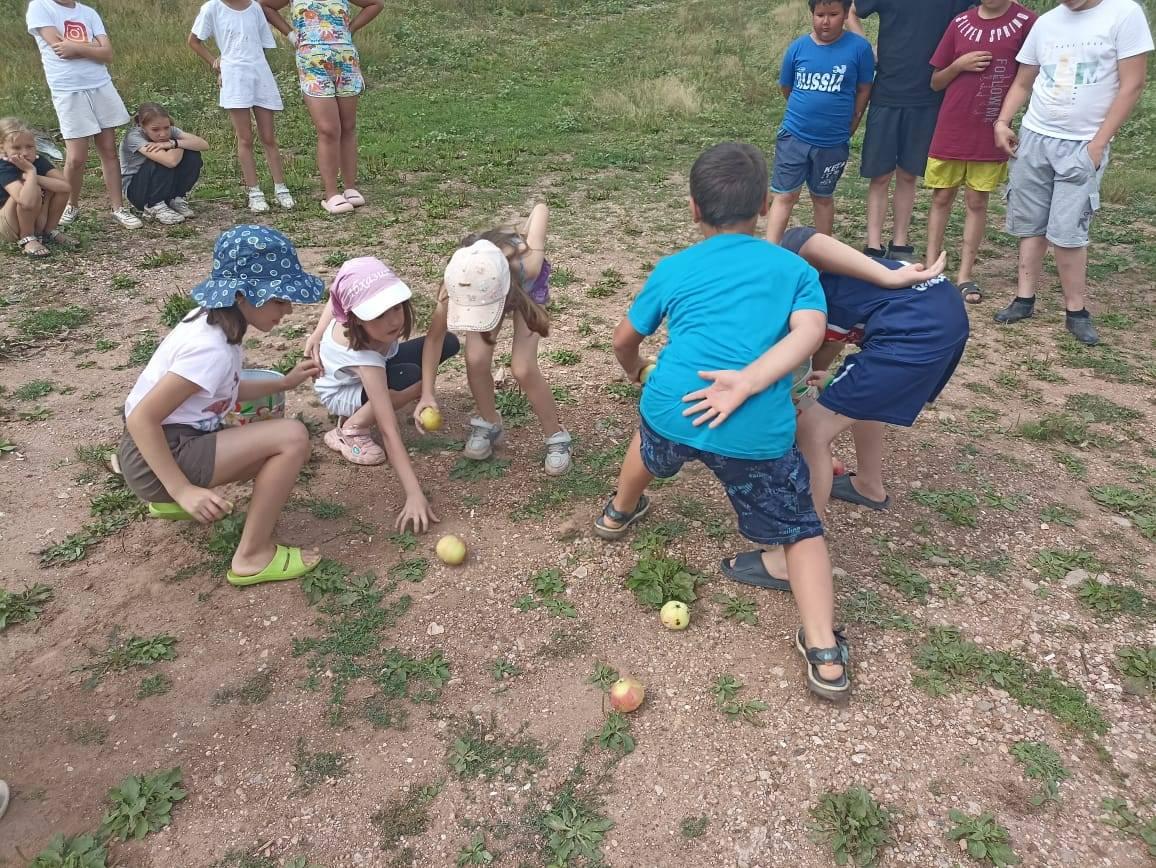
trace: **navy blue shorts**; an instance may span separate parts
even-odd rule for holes
[[[708,467],[723,485],[736,513],[740,533],[753,542],[765,545],[788,544],[823,535],[823,528],[812,502],[809,473],[805,460],[795,447],[779,459],[750,460],[722,456],[668,440],[655,432],[642,420],[640,424],[642,459],[647,470],[657,478],[671,478],[689,461],[696,460]]]
[[[831,411],[856,420],[881,422],[899,426],[910,427],[927,404],[932,403],[946,386],[963,356],[966,340],[937,359],[916,363],[897,359],[866,349],[847,357],[832,382],[821,393],[817,402]]]
[[[826,148],[814,146],[783,130],[777,136],[771,185],[771,192],[779,194],[792,193],[798,190],[806,183],[812,195],[822,198],[831,198],[846,166],[849,156],[849,144]]]
[[[923,176],[939,113],[939,105],[900,108],[872,104],[868,112],[860,163],[860,175],[865,178],[874,178],[890,174],[898,167],[915,176]]]

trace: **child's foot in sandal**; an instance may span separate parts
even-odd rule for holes
[[[175,521],[193,521],[194,517],[181,507],[178,503],[172,502],[149,502],[147,508],[149,516],[156,519]]]
[[[50,256],[50,251],[36,235],[30,235],[20,239],[17,243],[19,248],[23,251],[24,255],[30,258],[44,258]]]
[[[615,492],[608,501],[601,516],[594,521],[594,533],[605,540],[618,540],[628,531],[629,527],[646,515],[650,507],[650,500],[645,494],[641,495],[635,508],[629,512],[620,511],[614,505]]]
[[[959,284],[958,288],[967,304],[979,304],[983,299],[983,293],[981,287],[976,283],[972,281],[968,281]]]
[[[243,587],[266,582],[291,580],[299,578],[309,573],[319,563],[319,557],[306,562],[299,547],[277,545],[275,553],[271,561],[261,571],[251,574],[244,570],[239,572],[231,568],[227,573],[227,579],[230,584],[237,587]]]
[[[795,638],[796,648],[804,658],[807,664],[807,684],[810,691],[820,697],[835,702],[843,702],[850,698],[850,683],[847,673],[849,658],[849,647],[846,637],[840,629],[834,629],[835,646],[830,648],[810,648],[806,646],[806,641],[803,627],[798,627]]]
[[[731,580],[754,587],[790,592],[790,585],[788,580],[774,576],[766,565],[763,550],[745,552],[720,562],[720,570]]]
[[[340,453],[351,463],[368,466],[375,466],[385,463],[387,459],[386,453],[374,440],[369,430],[349,427],[333,428],[325,434],[323,440],[329,448]]]

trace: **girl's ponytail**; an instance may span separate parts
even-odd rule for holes
[[[139,105],[136,113],[133,118],[134,125],[142,127],[159,118],[163,118],[172,121],[172,117],[166,109],[158,103],[152,102],[146,102]]]

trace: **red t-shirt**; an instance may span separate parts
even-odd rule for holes
[[[995,19],[983,19],[976,7],[952,19],[930,62],[937,69],[945,69],[962,55],[975,51],[987,51],[992,53],[991,63],[983,73],[965,72],[956,77],[946,89],[930,150],[930,156],[941,159],[987,162],[1004,162],[1009,158],[995,145],[993,126],[1018,69],[1016,57],[1037,17],[1035,13],[1014,2],[1003,15]]]

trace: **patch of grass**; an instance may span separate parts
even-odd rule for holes
[[[1045,579],[1056,581],[1063,579],[1070,571],[1082,569],[1094,575],[1104,571],[1104,565],[1090,552],[1084,549],[1061,549],[1048,548],[1037,551],[1030,563]]]
[[[711,599],[722,607],[723,617],[755,627],[759,622],[756,602],[748,598],[722,593],[718,593]]]
[[[491,662],[488,671],[494,680],[500,682],[507,681],[521,674],[522,670],[516,665],[507,659],[500,658]]]
[[[1068,453],[1056,453],[1054,456],[1056,461],[1061,465],[1072,479],[1079,480],[1083,480],[1087,478],[1087,468],[1085,462],[1075,456]]]
[[[551,393],[556,403],[560,406],[576,406],[579,400],[573,396],[568,388],[563,386],[550,386]]]
[[[1078,447],[1096,443],[1098,439],[1088,428],[1087,422],[1084,418],[1075,416],[1069,413],[1049,413],[1034,421],[1021,424],[1017,432],[1026,439],[1042,443],[1061,443]]]
[[[314,605],[327,595],[334,594],[343,589],[351,570],[343,564],[328,558],[322,558],[310,573],[303,577],[300,582],[300,586],[310,604]]]
[[[930,591],[930,583],[923,575],[906,564],[903,560],[896,556],[890,555],[882,559],[880,570],[880,576],[884,582],[897,590],[905,599],[926,602]]]
[[[515,522],[538,517],[557,510],[575,500],[605,496],[611,489],[613,476],[617,471],[628,445],[624,442],[616,446],[601,450],[576,452],[571,470],[566,475],[547,482],[535,492],[528,494],[523,503],[510,512],[510,518]]]
[[[402,839],[419,835],[427,829],[429,824],[429,809],[441,790],[441,783],[425,784],[410,783],[402,794],[389,800],[384,807],[371,817],[371,823],[378,831],[381,850],[388,851],[396,850]]]
[[[429,569],[429,560],[423,557],[403,559],[389,569],[389,574],[392,579],[414,583],[419,583],[423,580]]]
[[[304,738],[298,738],[293,763],[298,782],[298,794],[307,794],[324,782],[346,776],[349,772],[348,764],[351,758],[347,755],[338,751],[310,753],[305,748]]]
[[[175,767],[148,775],[134,775],[126,777],[115,787],[109,790],[106,797],[109,806],[105,812],[98,834],[101,839],[138,840],[169,825],[173,806],[188,795],[181,787],[183,775],[180,768]]]
[[[1023,368],[1036,379],[1048,383],[1063,383],[1067,382],[1066,378],[1062,375],[1055,371],[1051,360],[1046,358],[1030,358],[1023,361]]]
[[[498,729],[492,716],[488,723],[472,714],[455,736],[446,753],[446,762],[452,772],[460,779],[477,779],[492,780],[498,777],[508,781],[516,779],[521,771],[530,774],[545,767],[546,755],[540,743],[525,734],[528,724],[523,724],[512,736],[505,736]]]
[[[419,543],[419,538],[409,530],[398,533],[390,534],[387,539],[390,543],[398,546],[403,552],[413,550]]]
[[[591,674],[587,682],[597,687],[603,692],[608,692],[613,683],[619,679],[620,675],[617,670],[600,661],[596,661]]]
[[[272,695],[274,683],[274,673],[270,670],[263,670],[257,672],[235,685],[217,690],[210,701],[213,706],[228,704],[235,701],[244,706],[258,705],[264,702]]]
[[[1099,395],[1083,393],[1069,395],[1065,401],[1065,408],[1077,413],[1087,421],[1099,423],[1109,423],[1136,421],[1144,418],[1144,414],[1133,409],[1125,407]]]
[[[842,598],[840,617],[851,622],[882,629],[893,629],[910,630],[914,629],[914,622],[911,617],[895,609],[877,592],[867,589],[862,589]]]
[[[94,836],[86,834],[66,837],[62,834],[58,833],[53,836],[48,845],[35,856],[28,864],[28,868],[107,868],[107,850]]]
[[[80,667],[80,671],[89,672],[83,686],[89,689],[95,687],[108,674],[134,668],[151,666],[158,662],[174,660],[177,656],[175,648],[178,639],[168,634],[161,634],[145,637],[133,635],[122,638],[115,632],[106,649],[98,654],[95,661]]]
[[[1143,593],[1134,588],[1106,582],[1102,582],[1090,577],[1077,590],[1077,598],[1099,617],[1104,619],[1111,618],[1119,614],[1138,616],[1146,612],[1150,606],[1150,602]]]
[[[608,716],[602,727],[595,735],[595,741],[604,749],[621,757],[633,752],[636,746],[635,740],[631,733],[631,722],[625,715],[613,710]]]
[[[348,511],[346,506],[342,504],[330,501],[319,499],[311,499],[303,502],[303,504],[310,514],[319,519],[328,520],[337,519],[343,517]]]
[[[738,694],[745,688],[744,684],[733,676],[725,673],[717,675],[710,689],[715,698],[718,709],[731,720],[739,720],[758,726],[763,724],[757,716],[769,707],[763,700],[755,698],[739,698]]]
[[[77,328],[89,322],[92,315],[89,309],[74,305],[63,308],[48,308],[27,312],[16,324],[16,329],[24,338],[35,340],[59,336],[64,333]]]
[[[572,366],[578,364],[581,360],[581,356],[578,352],[567,349],[558,349],[549,353],[547,357],[556,364],[562,366]]]
[[[1024,773],[1028,778],[1041,781],[1041,790],[1032,796],[1030,801],[1033,806],[1039,807],[1049,801],[1059,802],[1059,784],[1070,777],[1070,773],[1063,765],[1061,756],[1046,743],[1033,741],[1019,741],[1010,747],[1010,754],[1024,766]]]
[[[1071,527],[1075,525],[1076,521],[1081,517],[1081,512],[1062,505],[1050,505],[1040,511],[1039,516],[1041,522],[1052,524],[1059,524]]]
[[[187,316],[197,305],[190,295],[186,293],[173,293],[167,296],[160,305],[160,320],[163,325],[171,329]]]
[[[275,362],[270,366],[275,370],[282,374],[287,374],[295,368],[304,358],[304,353],[299,348],[285,353]]]
[[[378,695],[367,697],[363,703],[360,715],[376,729],[383,730],[406,730],[408,723],[408,711],[398,703],[389,698]]]
[[[495,404],[504,425],[510,428],[521,427],[534,418],[532,406],[526,394],[517,388],[508,388],[495,391]]]
[[[983,650],[973,642],[965,639],[956,627],[934,627],[915,655],[915,664],[921,671],[912,681],[933,695],[940,695],[972,685],[992,685],[1006,691],[1022,706],[1044,710],[1061,722],[1087,737],[1103,735],[1108,731],[1107,721],[1082,690],[1064,681],[1049,669],[1036,669],[1021,658],[1008,652]]]
[[[54,590],[46,585],[38,583],[17,592],[11,592],[0,588],[0,633],[10,626],[31,621],[38,618],[43,610],[54,598]]]
[[[1124,679],[1126,689],[1137,695],[1144,695],[1156,692],[1156,646],[1145,647],[1135,646],[1123,646],[1116,651],[1117,667]]]
[[[629,382],[611,382],[603,386],[603,391],[607,394],[618,399],[633,402],[637,402],[641,396],[641,387]]]
[[[54,382],[47,380],[33,380],[18,387],[10,393],[11,397],[17,400],[24,401],[38,400],[56,391],[57,387]]]
[[[160,343],[159,337],[152,330],[145,330],[133,344],[130,350],[126,364],[127,367],[143,367],[148,363]]]
[[[606,834],[615,824],[603,814],[600,805],[594,796],[580,793],[579,786],[586,771],[580,766],[576,766],[563,786],[537,818],[535,823],[545,839],[544,848],[549,865],[566,866],[575,858],[582,858],[591,866],[603,864],[601,846]]]
[[[1057,341],[1063,364],[1071,368],[1089,370],[1104,378],[1126,383],[1135,381],[1135,373],[1131,365],[1121,354],[1119,349],[1105,345],[1090,347],[1083,345],[1068,334],[1061,334]]]
[[[658,611],[666,601],[677,600],[689,604],[697,599],[696,587],[704,578],[684,562],[666,558],[642,557],[625,579],[625,587],[632,592],[640,604]]]
[[[166,249],[149,254],[142,259],[139,267],[146,269],[156,269],[170,267],[179,264],[184,261],[185,256],[181,251],[173,249]]]
[[[521,611],[543,608],[552,615],[569,618],[577,618],[577,610],[565,597],[567,586],[558,569],[553,568],[539,571],[529,578],[531,593],[521,597],[514,603],[514,607]]]
[[[482,461],[478,461],[464,457],[457,460],[451,469],[449,475],[451,479],[467,482],[489,481],[500,478],[505,475],[510,465],[510,460],[492,458]]]
[[[469,842],[460,849],[455,859],[455,866],[484,865],[493,864],[495,856],[487,849],[484,834],[480,831],[476,831],[472,836]]]
[[[709,823],[709,817],[705,815],[700,816],[688,816],[683,819],[680,824],[680,833],[683,838],[689,840],[695,839],[701,837],[705,832]]]
[[[912,492],[913,498],[918,502],[932,509],[952,524],[965,527],[976,527],[979,498],[970,491],[923,489]]]
[[[811,808],[810,838],[816,843],[825,844],[831,848],[835,864],[841,866],[851,864],[864,868],[877,865],[883,850],[894,843],[891,813],[877,803],[869,791],[860,786],[853,786],[842,792],[826,792],[821,795],[817,804]]]
[[[93,722],[85,722],[79,724],[67,726],[65,730],[66,737],[69,742],[85,746],[104,745],[108,735],[107,729]]]
[[[441,690],[450,678],[450,665],[440,651],[434,651],[421,658],[416,658],[396,648],[389,648],[383,654],[382,661],[372,674],[372,678],[384,695],[396,698],[407,698],[415,702],[433,702],[440,696]]]
[[[1020,860],[1010,845],[1010,836],[1007,829],[998,823],[994,815],[990,813],[982,813],[977,816],[972,816],[953,808],[948,814],[954,826],[948,831],[948,838],[952,841],[965,841],[967,854],[976,861],[989,863],[997,868],[1018,864]]]
[[[209,868],[278,868],[277,863],[271,858],[246,851],[233,849],[228,851],[221,859],[213,863]]]
[[[39,406],[30,411],[24,411],[18,412],[17,416],[21,421],[28,422],[34,422],[45,421],[52,417],[53,413],[49,408]]]
[[[138,688],[136,696],[137,699],[144,699],[168,693],[171,690],[173,682],[168,676],[162,673],[158,673],[153,675],[147,676],[142,679]]]
[[[1156,856],[1156,814],[1151,815],[1147,820],[1142,820],[1128,805],[1125,799],[1105,798],[1100,806],[1104,814],[1101,818],[1102,822],[1131,836],[1138,837],[1147,848],[1149,855]]]
[[[1150,540],[1156,540],[1156,487],[1139,490],[1131,489],[1120,485],[1108,484],[1089,488],[1089,492],[1096,502],[1128,518],[1142,535]]]
[[[660,557],[674,540],[685,534],[687,527],[683,521],[667,521],[644,525],[636,534],[631,547],[646,557],[655,558]]]

